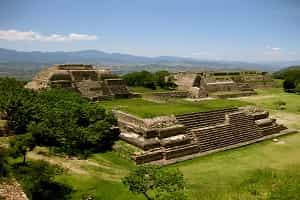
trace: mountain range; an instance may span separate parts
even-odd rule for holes
[[[149,65],[155,68],[157,66],[170,68],[175,67],[176,69],[181,67],[185,68],[198,69],[252,69],[264,71],[274,71],[291,64],[295,65],[300,63],[300,61],[295,61],[291,63],[284,62],[280,63],[256,63],[233,61],[200,60],[192,58],[170,56],[148,57],[117,53],[108,53],[96,50],[88,50],[67,52],[63,51],[50,52],[34,51],[29,52],[12,50],[8,49],[0,48],[0,67],[11,65],[18,66],[30,66],[41,67],[45,65],[49,65],[61,63],[79,63],[94,64],[108,66],[118,66],[118,68],[122,68],[124,66],[140,66],[144,68]]]

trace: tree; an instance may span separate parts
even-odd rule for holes
[[[11,78],[0,78],[0,112],[6,113],[8,124],[10,130],[17,134],[21,134],[26,133],[26,129],[29,122],[32,121],[38,112],[35,106],[39,106],[35,102],[36,97],[36,93],[30,90],[28,90],[23,87],[23,83],[20,82],[15,79]]]
[[[0,180],[1,182],[1,178],[6,177],[8,177],[10,173],[10,167],[8,163],[8,153],[6,149],[1,147],[0,148]]]
[[[15,158],[16,157],[20,155],[24,156],[23,157],[23,163],[25,166],[26,162],[26,155],[28,151],[32,151],[36,145],[34,139],[31,134],[25,134],[23,135],[18,136],[13,140],[11,141],[10,146],[11,144],[12,154]]]
[[[154,75],[150,72],[144,70],[144,71],[139,72],[135,72],[129,73],[123,76],[123,80],[125,81],[128,86],[140,86],[148,88],[155,90],[156,88],[156,84]]]
[[[29,199],[36,200],[42,200],[63,199],[70,199],[70,193],[72,190],[70,187],[55,181],[55,176],[63,173],[63,169],[56,165],[51,165],[44,161],[31,161],[26,165],[14,165],[14,174],[18,180],[22,185]]]
[[[288,78],[289,79],[285,79],[283,83],[284,90],[288,92],[293,92],[296,86],[293,80],[292,80]]]
[[[183,175],[179,170],[172,171],[168,170],[164,170],[156,166],[150,165],[143,166],[139,166],[134,170],[127,176],[122,180],[123,184],[127,186],[131,192],[138,194],[142,194],[148,200],[169,200],[173,199],[178,200],[185,200],[186,198],[184,188],[185,190],[185,185]]]
[[[299,82],[294,90],[297,94],[300,94],[300,84]]]
[[[60,89],[52,89],[47,91],[43,91],[37,96],[39,97],[38,104],[41,105],[41,110],[38,115],[38,118],[44,120],[36,120],[28,125],[28,131],[34,136],[37,145],[44,146],[55,147],[56,150],[72,155],[80,154],[86,156],[91,152],[108,150],[118,138],[119,132],[112,128],[117,122],[116,118],[114,117],[112,113],[106,112],[104,108],[98,103],[92,103],[85,100],[80,97],[79,94]]]
[[[168,75],[169,77],[169,72],[164,70],[160,71],[155,72],[155,74],[154,74],[156,81],[157,85],[161,87],[162,88],[166,88],[167,86],[166,82],[167,83],[166,79]]]

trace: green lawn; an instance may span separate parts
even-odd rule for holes
[[[246,101],[257,104],[257,105],[270,110],[276,110],[276,107],[274,103],[275,102],[280,100],[286,102],[286,105],[284,110],[283,111],[300,114],[300,95],[298,95],[294,93],[288,93],[284,92],[282,88],[269,88],[265,89],[259,89],[255,90],[258,92],[259,97],[253,96],[253,98],[250,97],[244,100]]]
[[[172,100],[166,103],[158,103],[150,101],[145,100],[140,98],[135,98],[133,99],[119,99],[111,101],[104,101],[98,102],[103,106],[108,109],[117,109],[139,116],[145,118],[149,118],[157,116],[175,114],[181,114],[195,112],[201,112],[208,111],[225,108],[234,107],[244,106],[250,104],[248,103],[237,100],[224,100],[220,99],[212,100],[207,100],[196,102],[191,102],[183,100]]]
[[[242,200],[247,199],[270,199],[265,194],[275,195],[281,190],[291,186],[291,184],[296,184],[294,188],[300,189],[300,173],[299,169],[300,165],[300,134],[295,134],[279,138],[282,143],[275,143],[271,141],[267,141],[236,149],[218,153],[169,166],[167,168],[178,168],[183,172],[187,185],[187,193],[190,199],[208,200],[215,199],[238,199]],[[130,161],[120,158],[116,152],[107,152],[109,153],[96,154],[92,156],[91,160],[97,162],[99,166],[82,167],[89,173],[84,175],[71,173],[63,175],[56,179],[60,182],[74,186],[73,199],[80,199],[83,195],[88,194],[95,196],[96,199],[107,200],[113,199],[128,200],[139,200],[144,198],[141,196],[132,194],[128,192],[126,187],[122,185],[121,180],[127,173],[136,166]],[[282,197],[276,199],[286,199]]]

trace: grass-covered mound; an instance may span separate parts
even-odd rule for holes
[[[242,106],[249,105],[249,103],[236,100],[224,100],[220,99],[210,100],[205,100],[197,102],[193,102],[182,100],[174,100],[164,103],[158,103],[150,101],[145,100],[140,98],[133,99],[119,99],[111,101],[104,101],[99,103],[107,109],[115,109],[130,113],[131,114],[136,115],[143,118],[148,118],[165,115],[178,114],[182,114],[196,112],[202,112],[233,107],[238,107]]]

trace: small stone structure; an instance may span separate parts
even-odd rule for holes
[[[94,66],[90,65],[76,64],[64,64],[60,65],[55,65],[49,68],[44,69],[35,76],[32,81],[28,83],[25,87],[32,89],[37,90],[50,87],[61,87],[75,90],[79,92],[84,97],[94,100],[116,97],[128,97],[130,93],[123,80],[116,75],[112,74],[111,70],[107,69],[99,69]]]
[[[15,180],[12,180],[8,181],[2,181],[0,184],[0,199],[9,200],[28,200],[27,196],[26,195],[23,191],[22,188],[19,183]]]
[[[217,94],[213,96],[221,95],[220,98],[227,98],[226,93],[228,92],[229,97],[245,96],[250,95],[256,94],[253,89],[259,87],[269,87],[273,85],[273,82],[270,75],[265,72],[247,71],[241,71],[239,72],[181,72],[175,73],[171,75],[180,90],[184,90],[189,92],[191,97],[197,98],[206,97],[211,94],[215,93]]]
[[[168,101],[172,99],[183,98],[187,98],[189,96],[189,92],[187,91],[183,91],[173,90],[175,91],[159,92],[155,92],[149,93],[145,95],[144,96],[145,99],[156,101]]]
[[[207,112],[191,113],[179,115],[164,116],[147,119],[142,119],[133,115],[119,111],[113,111],[118,120],[118,125],[121,130],[121,139],[141,149],[142,151],[131,157],[139,164],[151,162],[162,164],[168,164],[215,152],[253,143],[292,132],[282,125],[276,123],[276,120],[268,117],[270,113],[253,107],[244,107],[240,108],[231,108]]]

